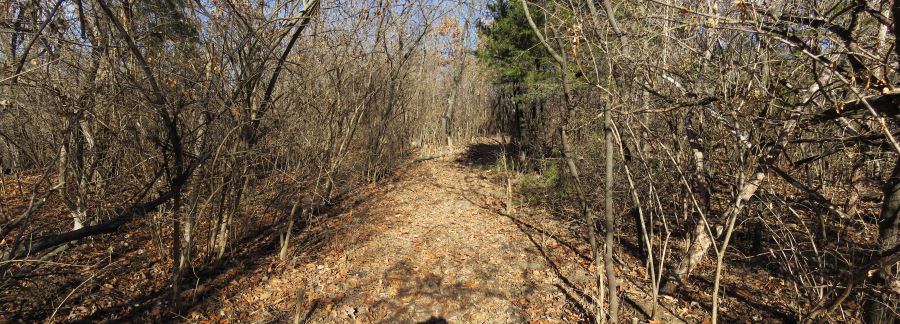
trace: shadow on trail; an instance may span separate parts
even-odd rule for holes
[[[416,323],[448,323],[440,314],[455,313],[469,309],[477,309],[481,301],[492,299],[508,299],[503,291],[485,284],[491,281],[496,269],[476,269],[472,277],[466,282],[448,282],[440,272],[435,273],[423,272],[407,261],[401,261],[384,272],[381,280],[392,285],[396,285],[396,293],[390,297],[377,301],[369,306],[373,312],[389,311],[379,322],[390,323],[417,322],[413,319],[429,317],[424,321],[419,321]],[[521,321],[525,321],[525,316],[519,309],[509,309],[508,317]],[[447,309],[448,305],[457,306],[461,309]],[[455,301],[450,304],[446,301]]]
[[[537,249],[544,260],[550,267],[555,275],[566,287],[559,284],[555,284],[556,287],[576,309],[581,317],[585,319],[593,318],[593,313],[587,309],[596,304],[596,300],[580,289],[567,277],[563,273],[559,267],[548,254],[541,244],[536,241],[533,236],[532,231],[526,230],[526,228],[537,228],[507,214],[501,214],[514,222],[519,230],[528,237],[533,246]]]
[[[213,299],[230,298],[241,290],[228,292],[227,288],[234,285],[242,278],[250,277],[273,264],[273,259],[279,252],[279,235],[285,231],[292,204],[290,200],[278,194],[265,208],[273,208],[275,214],[284,216],[277,217],[269,224],[259,224],[256,228],[242,233],[232,239],[226,257],[220,262],[209,262],[190,269],[181,282],[180,303],[176,309],[172,303],[172,289],[170,285],[157,285],[139,296],[103,307],[82,320],[86,322],[106,321],[123,322],[142,322],[147,321],[166,322],[187,320],[182,316],[196,311],[202,313]],[[300,263],[317,258],[323,247],[332,241],[335,233],[329,226],[337,220],[336,216],[348,210],[355,210],[359,213],[365,215],[378,206],[369,206],[366,202],[379,200],[389,193],[391,188],[402,180],[404,171],[399,170],[396,174],[381,181],[382,188],[378,190],[351,190],[338,195],[332,203],[318,206],[307,215],[297,211],[291,242],[290,261],[283,264]],[[307,322],[322,302],[317,300],[304,316]],[[285,313],[277,319],[289,321],[292,314]],[[69,304],[78,305],[80,300],[73,300]],[[136,249],[139,245],[133,243],[131,249]],[[167,276],[161,280],[170,280]]]
[[[465,151],[456,161],[458,163],[465,166],[476,166],[484,168],[493,166],[497,164],[501,157],[505,154],[507,158],[516,156],[517,152],[516,146],[510,144],[492,143],[480,143],[469,145]]]
[[[447,324],[448,322],[447,320],[441,317],[435,317],[433,316],[428,319],[424,321],[417,323],[418,324]]]
[[[537,226],[528,223],[505,212],[497,197],[481,193],[474,184],[474,180],[472,176],[467,175],[464,182],[449,186],[436,185],[436,187],[457,196],[489,214],[506,217],[514,223],[519,231],[527,237],[533,247],[548,266],[559,282],[553,285],[566,299],[582,322],[588,323],[593,317],[593,312],[589,311],[595,303],[595,299],[574,284],[572,280],[565,275],[558,265],[551,257],[546,249],[535,239],[535,234],[550,238],[564,248],[569,250],[579,258],[590,263],[590,258],[587,254],[576,247],[574,243],[565,240]],[[469,147],[464,156],[455,162],[465,165],[491,165],[503,151],[500,145],[475,144]]]
[[[445,189],[490,213],[506,217],[511,220],[533,245],[561,283],[555,285],[580,315],[586,318],[592,318],[595,299],[576,286],[561,270],[551,257],[552,251],[545,250],[534,235],[548,237],[586,262],[591,262],[590,251],[578,250],[576,242],[569,242],[537,226],[531,224],[519,217],[506,213],[502,203],[490,203],[491,199],[502,201],[503,197],[490,197],[477,190],[472,190],[472,177],[466,176],[466,182]],[[504,146],[497,144],[474,144],[469,147],[461,158],[457,159],[458,167],[462,169],[473,166],[491,166],[496,164],[504,151]],[[741,285],[732,283],[728,289],[723,289],[726,297],[755,309],[760,312],[768,315],[767,320],[789,323],[795,322],[795,315],[789,310],[759,302],[737,293]],[[707,309],[711,308],[709,301],[703,301],[689,295],[687,291],[712,290],[712,284],[708,279],[697,276],[691,276],[697,287],[683,291],[680,300],[696,300]],[[624,252],[639,260],[646,258],[646,249],[640,241],[620,240],[620,247]],[[633,230],[637,237],[640,233],[635,223],[635,227],[623,226],[622,230]],[[724,318],[731,320],[739,320],[734,314],[725,314]],[[560,213],[550,210],[551,215],[560,219],[565,219]],[[638,220],[631,210],[626,217]],[[628,297],[622,300],[634,304]],[[745,290],[753,290],[752,287],[744,287]],[[726,260],[731,265],[735,260]],[[676,314],[672,309],[668,309],[672,314]],[[638,305],[633,304],[639,313]],[[657,306],[666,308],[663,304]]]

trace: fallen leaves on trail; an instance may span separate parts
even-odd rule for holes
[[[496,184],[473,168],[461,168],[447,160],[433,160],[409,166],[389,181],[357,190],[340,209],[294,238],[294,259],[280,261],[276,253],[253,260],[255,267],[232,267],[220,274],[221,280],[184,288],[184,299],[202,295],[204,300],[187,314],[191,322],[209,323],[291,321],[297,315],[317,323],[421,322],[435,316],[451,322],[498,322],[567,323],[587,320],[594,303],[589,296],[596,296],[596,265],[589,261],[590,250],[579,229],[551,217],[548,211],[527,205],[516,206],[516,215],[504,216],[505,188]],[[110,267],[109,273],[120,271],[128,275],[99,276],[91,286],[106,296],[129,296],[165,287],[168,262],[148,238],[129,238],[134,259],[146,260],[150,267],[132,272]],[[733,296],[767,302],[784,308],[785,281],[773,277],[744,273],[742,269],[730,269],[723,279]],[[704,305],[662,295],[659,303],[690,322],[701,322],[708,314]],[[639,258],[623,253],[620,276],[646,286],[650,274]],[[87,298],[68,311],[71,319],[85,318],[96,312],[98,307],[107,308],[123,304],[115,298]],[[710,301],[709,291],[689,288],[681,298],[698,301]],[[160,318],[167,310],[156,303],[143,312],[147,318]],[[741,309],[727,298],[721,306],[731,312]],[[643,289],[622,285],[625,294],[641,294]],[[88,277],[98,269],[77,269]],[[125,311],[141,306],[125,305]],[[635,313],[623,318],[642,317]]]
[[[287,264],[272,270],[272,279],[261,280],[228,299],[241,301],[227,309],[207,308],[209,314],[225,313],[225,317],[250,321],[272,320],[274,314],[310,313],[310,322],[346,323],[379,321],[398,322],[418,322],[434,317],[452,322],[516,322],[561,323],[582,317],[555,285],[558,281],[528,237],[511,221],[497,212],[501,210],[503,190],[482,177],[470,176],[472,170],[460,168],[446,160],[433,160],[402,171],[403,177],[389,185],[370,186],[361,195],[379,198],[366,200],[328,222],[334,236],[321,249],[314,260],[296,265]]]

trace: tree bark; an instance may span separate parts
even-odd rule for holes
[[[525,0],[521,0],[526,18],[532,30],[558,64],[562,75],[562,83],[566,108],[559,130],[561,137],[563,155],[569,171],[575,181],[576,192],[582,215],[587,224],[593,259],[596,265],[599,266],[598,248],[596,238],[595,220],[592,214],[580,180],[578,168],[574,160],[567,132],[570,126],[570,122],[575,113],[568,74],[568,63],[565,51],[557,51],[550,45],[533,20],[528,9],[528,5]],[[611,157],[612,146],[610,130],[611,118],[608,109],[605,113],[607,169],[607,189],[606,204],[607,218],[606,273],[609,290],[609,318],[611,322],[617,322],[618,297],[616,286],[615,270],[612,264],[612,254],[614,250],[614,221],[612,211],[612,201],[610,192],[611,184],[609,177],[612,172]],[[602,286],[599,271],[597,277],[598,302],[596,306],[595,322],[605,321],[606,317],[602,310],[603,296]]]
[[[850,216],[856,215],[858,211],[858,206],[864,173],[865,161],[865,156],[860,151],[860,157],[854,161],[852,168],[851,178],[849,179],[850,191],[844,207],[844,212]]]
[[[712,245],[715,238],[722,234],[723,224],[710,223],[705,215],[692,231],[691,241],[686,254],[673,270],[660,293],[672,295],[680,285],[686,282],[690,274],[700,262]],[[727,222],[742,211],[744,205],[755,193],[765,178],[770,165],[774,163],[781,154],[786,143],[797,126],[796,116],[792,116],[784,125],[781,133],[775,143],[760,157],[754,172],[747,181],[741,184],[736,198],[719,219]]]
[[[606,271],[607,284],[609,291],[609,320],[613,323],[618,323],[618,285],[613,257],[615,252],[615,242],[616,228],[615,215],[613,209],[614,203],[612,195],[614,176],[614,157],[613,153],[614,149],[612,129],[613,124],[611,107],[608,107],[604,114],[605,168],[604,199],[605,225],[606,229],[604,246],[605,248],[604,266]]]
[[[876,324],[896,323],[898,319],[896,311],[900,305],[900,300],[891,296],[900,292],[891,291],[900,287],[900,280],[898,276],[896,261],[888,263],[883,258],[878,265],[878,270],[875,274],[873,280],[876,287],[874,293],[867,302],[865,318],[867,323]],[[898,247],[900,239],[900,204],[900,158],[898,158],[890,176],[883,188],[884,197],[882,205],[881,218],[879,225],[880,249],[884,255]]]

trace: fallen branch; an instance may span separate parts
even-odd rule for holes
[[[5,253],[6,257],[1,261],[6,261],[24,257],[31,254],[39,252],[70,242],[91,236],[116,232],[123,225],[137,217],[145,215],[156,210],[156,208],[165,203],[175,195],[175,191],[169,191],[150,201],[124,209],[116,213],[118,216],[111,220],[100,224],[84,227],[80,229],[64,233],[46,236],[31,242],[15,250]]]

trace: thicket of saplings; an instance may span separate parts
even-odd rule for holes
[[[475,2],[387,1],[188,2],[91,0],[14,2],[6,5],[0,88],[0,162],[8,175],[2,176],[3,304],[43,320],[84,278],[67,264],[94,264],[114,241],[150,232],[156,262],[166,264],[164,293],[177,313],[186,276],[232,262],[248,236],[284,234],[307,225],[308,215],[328,206],[356,185],[381,179],[410,159],[416,147],[455,143],[500,129],[511,141],[518,170],[554,177],[530,199],[568,220],[590,248],[599,282],[590,311],[598,321],[618,321],[623,252],[642,259],[652,295],[669,294],[689,301],[683,290],[700,285],[712,297],[701,305],[717,320],[729,272],[750,267],[785,282],[790,289],[785,318],[890,323],[897,319],[900,203],[897,85],[896,11],[888,1],[703,1],[487,1],[474,39],[470,32]],[[476,43],[478,60],[467,48]]]
[[[146,300],[164,300],[174,315],[198,300],[181,293],[219,270],[258,256],[241,252],[256,239],[282,241],[274,253],[290,254],[290,231],[298,231],[354,187],[382,179],[410,160],[420,147],[467,141],[492,129],[487,109],[493,89],[465,43],[472,35],[455,16],[465,17],[465,8],[454,2],[409,2],[397,5],[382,1],[325,2],[313,1],[238,2],[142,1],[90,0],[86,1],[16,1],[3,4],[4,45],[0,51],[0,163],[5,171],[0,181],[2,248],[0,302],[4,318],[42,320],[82,306],[95,320],[134,308],[151,310],[153,303],[135,302],[113,306],[87,299],[100,288],[97,279],[119,274],[123,285],[132,274],[149,272],[141,281]]]
[[[511,135],[520,169],[532,172],[520,180],[520,199],[549,206],[551,210],[573,221],[572,230],[585,236],[598,267],[594,314],[598,321],[617,321],[622,271],[631,271],[614,260],[628,253],[641,260],[647,273],[642,286],[655,297],[662,294],[699,302],[716,323],[722,298],[746,305],[773,305],[778,295],[766,293],[738,296],[737,291],[774,278],[785,283],[781,306],[752,308],[782,320],[895,322],[900,296],[898,270],[900,229],[900,147],[898,143],[898,82],[897,11],[889,1],[685,1],[544,1],[502,0],[488,2],[488,19],[480,24],[480,58],[493,68],[507,133]]]

